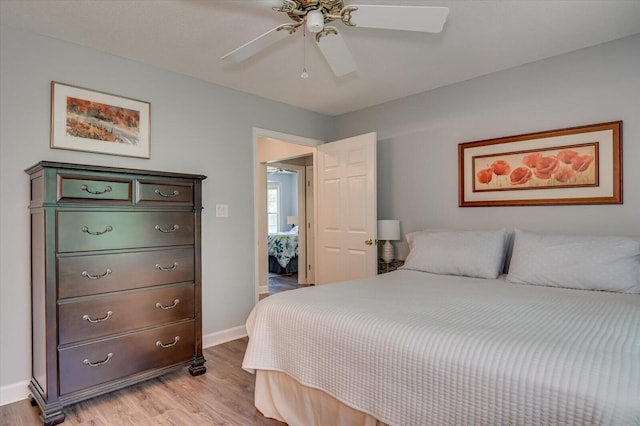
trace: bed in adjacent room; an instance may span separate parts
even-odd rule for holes
[[[292,424],[366,424],[413,425],[440,424],[640,424],[640,241],[631,238],[550,236],[517,231],[512,256],[508,256],[508,233],[500,232],[422,232],[407,236],[411,250],[404,269],[367,279],[301,289],[270,296],[257,304],[246,323],[250,339],[242,368],[256,373],[256,406],[264,415]],[[503,274],[505,259],[511,258],[508,274]]]
[[[268,234],[269,272],[277,274],[290,274],[298,272],[298,232],[296,226],[290,232],[274,233]]]

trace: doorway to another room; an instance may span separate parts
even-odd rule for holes
[[[305,222],[300,223],[306,216],[306,207],[304,203],[305,191],[305,169],[310,160],[306,156],[292,160],[267,164],[267,197],[268,265],[268,295],[297,288],[308,285],[305,274],[306,265],[299,260],[306,259],[306,246],[300,243],[300,224],[305,230]]]
[[[299,192],[297,218],[298,224],[298,285],[318,285],[373,276],[377,273],[377,248],[374,243],[376,236],[376,136],[374,132],[324,144],[320,141],[254,128],[255,192],[255,240],[256,302],[265,295],[269,294],[268,228],[267,195],[267,167],[280,167],[286,170],[299,170]],[[290,222],[277,228],[287,230],[294,226],[295,216]],[[303,171],[306,177],[300,177]]]
[[[314,183],[314,166],[317,141],[263,130],[255,129],[256,175],[255,173],[256,203],[256,269],[257,285],[256,300],[261,299],[270,294],[315,284],[314,220],[315,210],[313,189]]]

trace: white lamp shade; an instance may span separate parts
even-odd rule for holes
[[[287,224],[292,225],[297,225],[298,223],[298,216],[287,216]]]
[[[400,240],[400,220],[378,220],[378,233],[377,240]]]

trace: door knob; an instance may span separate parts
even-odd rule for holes
[[[364,241],[365,245],[369,245],[370,246],[374,244],[374,240],[370,239]]]

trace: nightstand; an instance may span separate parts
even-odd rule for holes
[[[397,270],[400,267],[404,265],[404,260],[400,260],[394,259],[389,263],[385,263],[383,259],[378,259],[378,274],[381,274]]]

